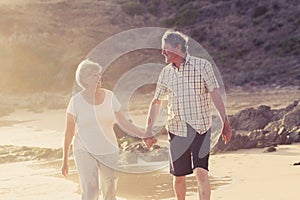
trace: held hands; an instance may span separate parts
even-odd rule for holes
[[[153,135],[151,131],[146,131],[145,135],[147,136],[144,138],[143,139],[144,144],[148,147],[146,148],[151,148],[153,144],[154,144],[158,141],[157,140]]]
[[[231,139],[232,135],[232,131],[231,130],[229,121],[227,117],[226,116],[224,123],[224,125],[222,131],[222,138],[226,145],[227,144],[228,144]]]
[[[144,138],[143,139],[144,144],[148,147],[146,148],[151,148],[153,144],[154,144],[158,141],[157,140],[153,135],[152,137]]]

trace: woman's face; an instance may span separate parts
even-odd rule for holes
[[[92,73],[85,78],[85,82],[87,85],[87,87],[92,88],[100,88],[101,86],[101,78],[100,71],[93,71]]]

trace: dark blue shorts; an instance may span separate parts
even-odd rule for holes
[[[170,173],[175,176],[184,176],[193,173],[194,168],[202,168],[208,171],[209,156],[210,150],[210,138],[211,132],[210,128],[206,133],[200,135],[194,128],[187,124],[187,137],[177,136],[169,132],[170,150]]]

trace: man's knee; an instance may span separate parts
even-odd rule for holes
[[[195,171],[196,177],[199,182],[200,180],[200,182],[208,179],[208,171],[206,169],[200,168],[196,168]]]
[[[179,177],[174,177],[174,184],[176,185],[181,184],[185,184],[185,178],[186,180],[185,176],[181,176]]]

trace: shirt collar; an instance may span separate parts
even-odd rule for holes
[[[189,64],[190,62],[191,57],[189,53],[186,53],[185,61],[185,65]]]

